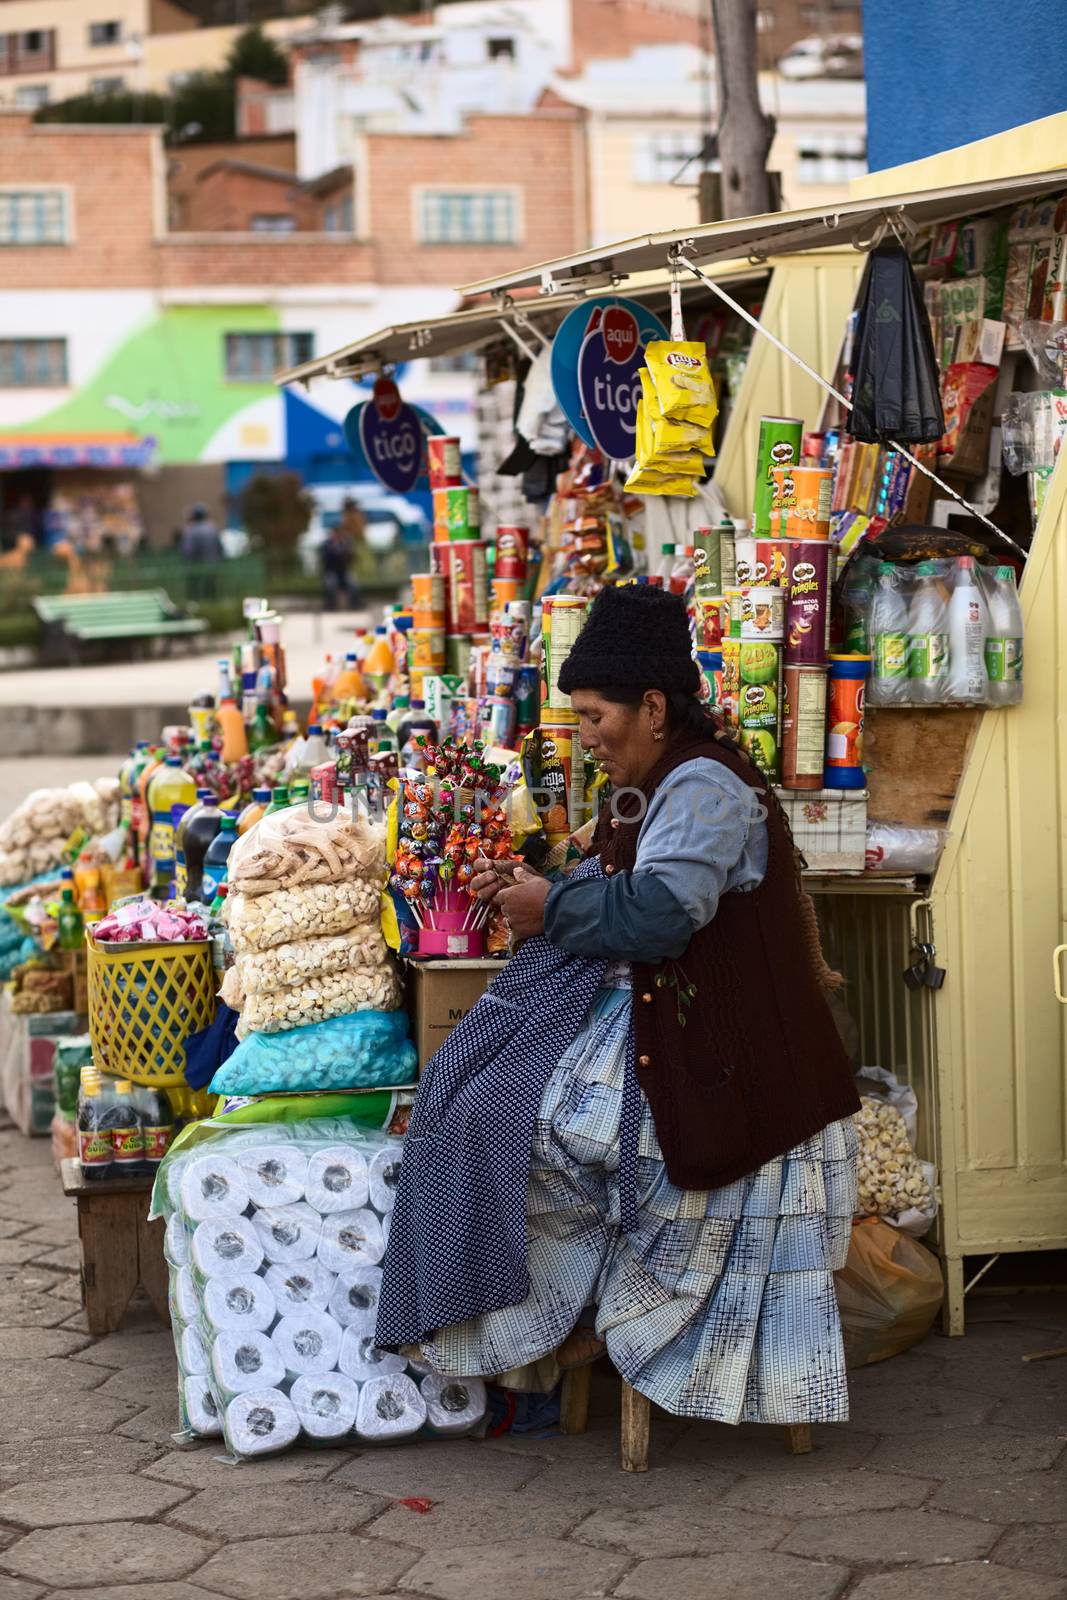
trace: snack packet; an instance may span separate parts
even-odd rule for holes
[[[710,427],[717,413],[717,405],[704,344],[697,341],[670,341],[658,340],[649,342],[645,349],[646,364],[654,384],[662,417]]]

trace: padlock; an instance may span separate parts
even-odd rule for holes
[[[918,962],[904,971],[903,980],[910,990],[917,991],[923,987],[925,975],[924,963]]]
[[[946,971],[931,961],[926,964],[923,980],[925,986],[935,991],[941,989],[945,981]]]

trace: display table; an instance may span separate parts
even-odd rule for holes
[[[77,1200],[83,1302],[90,1332],[96,1336],[118,1329],[135,1289],[142,1284],[160,1321],[169,1327],[168,1272],[163,1252],[164,1221],[147,1221],[153,1179],[146,1176],[85,1181],[79,1161],[64,1158],[61,1164],[63,1193]]]

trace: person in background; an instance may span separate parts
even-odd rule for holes
[[[322,548],[323,599],[325,610],[354,609],[361,603],[358,588],[351,578],[350,569],[357,548],[364,538],[365,519],[356,502],[350,498],[344,501],[339,521],[331,527]]]
[[[182,531],[180,549],[183,561],[196,565],[212,565],[221,561],[224,555],[219,531],[206,506],[199,504],[193,506]]]

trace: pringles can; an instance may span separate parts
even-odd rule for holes
[[[793,467],[799,463],[803,429],[801,419],[776,417],[763,417],[760,421],[753,500],[753,533],[758,537],[766,537],[776,531],[772,517],[775,488],[773,474],[775,470]]]
[[[738,636],[743,642],[764,640],[780,643],[784,640],[785,618],[785,597],[783,589],[765,585],[749,585],[735,591],[731,603],[731,636]]]
[[[796,540],[788,543],[789,561],[788,585],[786,592],[785,660],[788,665],[821,665],[826,662],[829,615],[829,578],[830,544],[819,540]]]
[[[791,790],[820,790],[823,786],[826,738],[827,692],[827,667],[786,663],[782,680],[781,767],[781,785]]]
[[[508,605],[521,599],[523,592],[523,585],[519,580],[494,576],[490,582],[491,600],[490,611],[491,617],[503,616]]]
[[[573,723],[578,720],[571,708],[570,698],[558,688],[559,672],[586,621],[589,603],[583,596],[561,595],[545,596],[542,602],[542,721],[551,724]]]
[[[449,633],[446,637],[446,660],[447,674],[465,681],[469,672],[472,643],[472,634]]]
[[[697,598],[694,603],[697,645],[700,650],[716,650],[720,648],[723,636],[722,616],[723,612],[723,600],[722,595],[708,598]]]
[[[446,662],[446,636],[443,628],[413,628],[409,634],[410,647],[409,660],[412,668],[422,672],[440,672],[444,670]]]
[[[414,629],[433,628],[444,628],[446,621],[446,586],[444,577],[441,573],[430,572],[413,575],[411,580],[412,594],[412,617]]]
[[[449,543],[449,626],[452,633],[465,634],[484,631],[488,624],[488,605],[486,545],[480,541],[454,541]]]
[[[838,789],[863,789],[866,785],[863,761],[864,718],[866,681],[870,671],[871,656],[858,654],[830,655],[824,778],[824,787]]]
[[[428,471],[431,490],[460,486],[462,482],[461,446],[459,437],[439,436],[428,436],[427,441]]]
[[[758,582],[758,541],[753,537],[738,537],[734,544],[735,561],[734,582],[729,587],[737,587]]]
[[[779,738],[781,645],[768,641],[742,641],[738,648],[737,725],[740,731],[740,743],[761,771],[769,778],[776,778],[779,761]]]
[[[511,525],[500,525],[496,531],[496,554],[495,575],[496,579],[513,579],[525,583],[527,568],[527,556],[529,544],[529,529],[523,526]]]
[[[703,580],[707,586],[706,592],[720,593],[722,586],[722,569],[720,531],[717,527],[704,525],[697,528],[691,536],[692,544],[695,550],[698,588],[701,582],[701,568],[706,569],[706,575]]]
[[[554,722],[541,724],[533,734],[534,768],[533,799],[541,818],[549,846],[562,842],[584,819],[584,758],[576,727]]]
[[[738,726],[738,706],[740,686],[740,657],[741,645],[740,640],[727,638],[723,640],[721,653],[722,659],[721,692],[719,706],[726,729],[735,730]]]
[[[788,570],[788,541],[777,539],[759,539],[757,543],[756,575],[753,582],[785,588],[787,582]]]
[[[697,650],[697,658],[706,686],[706,696],[701,696],[712,710],[721,710],[722,693],[723,661],[721,650]]]
[[[825,541],[829,539],[833,470],[811,465],[798,465],[774,471],[775,495],[775,508],[777,512],[777,533],[783,538]]]

